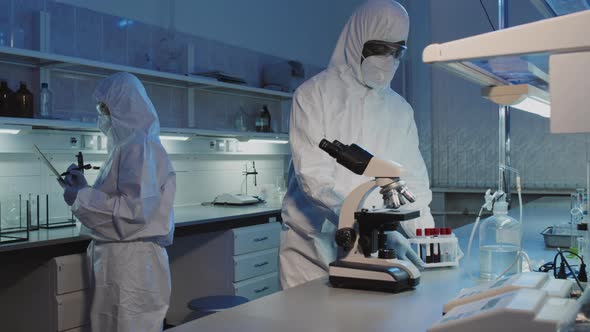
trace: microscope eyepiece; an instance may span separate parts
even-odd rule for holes
[[[373,155],[368,152],[356,144],[346,145],[336,140],[330,142],[323,138],[319,145],[320,148],[336,159],[338,163],[344,166],[356,174],[362,175],[364,172]]]
[[[322,139],[322,140],[319,145],[320,148],[326,152],[331,156],[336,159],[337,159],[341,151],[337,145],[332,143],[325,139]]]

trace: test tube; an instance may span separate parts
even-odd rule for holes
[[[433,250],[433,243],[430,241],[432,236],[432,229],[430,228],[426,228],[425,231],[426,238],[429,240],[427,244],[425,245],[426,249],[426,258],[425,262],[428,263],[433,263],[433,258],[432,254]]]
[[[423,244],[419,243],[417,245],[417,253],[421,260],[424,261],[425,261],[423,255],[422,245]],[[417,239],[421,239],[422,238],[423,230],[421,229],[416,229],[416,237]]]
[[[440,263],[441,261],[441,253],[440,242],[438,242],[439,237],[440,233],[440,229],[438,228],[434,228],[433,231],[433,236],[436,241],[436,243],[433,247],[433,262],[436,263]]]
[[[450,242],[446,242],[444,245],[442,259],[443,262],[448,262],[452,261],[450,253],[450,250],[452,250]],[[452,232],[451,227],[441,228],[441,237],[447,239],[451,238]]]

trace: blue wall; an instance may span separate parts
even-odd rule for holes
[[[432,168],[432,182],[434,187],[465,187],[480,188],[497,186],[498,142],[498,123],[497,106],[483,99],[479,87],[441,69],[433,68],[431,78],[431,96],[432,138],[431,142]],[[512,111],[512,165],[520,170],[524,189],[559,190],[585,186],[586,161],[588,156],[590,138],[587,134],[557,135],[549,133],[549,120],[517,110]],[[445,1],[430,1],[431,25],[431,42],[444,42],[487,32],[491,29],[479,2],[472,0],[449,0]],[[509,25],[513,26],[542,19],[541,15],[529,1],[519,0],[511,0],[509,10]],[[496,27],[497,0],[483,0]]]

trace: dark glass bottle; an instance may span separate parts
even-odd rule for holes
[[[268,110],[267,105],[263,105],[263,110],[260,115],[256,122],[256,131],[259,132],[271,132],[271,116],[269,111]]]
[[[16,107],[17,117],[28,118],[33,118],[34,110],[33,104],[34,102],[33,95],[27,88],[25,82],[20,82],[20,86],[16,93]]]
[[[15,95],[13,91],[9,88],[6,81],[2,81],[0,84],[0,117],[10,117],[14,116],[15,112]]]

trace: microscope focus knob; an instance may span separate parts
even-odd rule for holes
[[[339,229],[336,233],[335,240],[337,245],[347,250],[351,249],[353,247],[356,240],[356,231],[352,228],[342,228],[344,229]]]
[[[394,259],[396,258],[396,254],[394,249],[380,249],[378,253],[378,258],[383,259]]]

